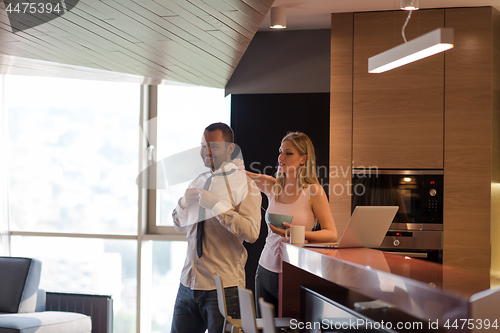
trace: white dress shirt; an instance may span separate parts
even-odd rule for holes
[[[199,204],[191,204],[185,209],[177,205],[172,214],[175,228],[179,231],[187,230],[187,239],[188,245],[186,259],[181,275],[181,283],[190,289],[203,290],[215,290],[214,272],[221,276],[225,287],[238,286],[245,287],[245,266],[247,258],[247,252],[243,245],[243,241],[254,243],[258,238],[260,232],[261,212],[260,214],[261,198],[260,192],[253,180],[247,177],[244,171],[240,170],[232,163],[225,163],[216,172],[208,171],[200,175],[189,184],[189,188],[202,188],[208,178],[214,174],[210,187],[208,191],[216,195],[219,201],[212,209],[206,209],[205,216],[203,242],[203,255],[198,259],[196,248],[196,238]],[[236,168],[235,172],[221,177],[222,168],[226,173]],[[228,191],[228,186],[231,192],[233,201]]]

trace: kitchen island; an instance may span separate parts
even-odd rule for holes
[[[489,326],[488,332],[500,332],[500,289],[490,289],[490,276],[421,260],[364,248],[340,249],[314,249],[283,243],[283,269],[281,274],[280,295],[281,300],[280,312],[282,316],[298,318],[303,321],[311,318],[305,318],[304,299],[305,292],[316,295],[354,314],[358,313],[375,321],[388,315],[421,322],[424,327],[431,331],[476,332]],[[359,305],[364,306],[374,301],[380,305],[379,309],[359,310]]]

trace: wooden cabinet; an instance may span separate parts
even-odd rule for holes
[[[404,11],[391,12],[354,13],[354,56],[353,79],[353,161],[354,167],[360,166],[396,169],[443,169],[443,110],[444,88],[444,53],[380,74],[367,73],[368,58],[403,43],[401,29],[408,13]],[[444,25],[444,9],[438,10],[421,10],[414,12],[405,30],[406,39],[410,40]]]
[[[331,66],[330,143],[330,168],[329,172],[330,198],[330,205],[339,236],[343,231],[351,214],[351,198],[349,194],[351,178],[352,144],[352,98],[353,28],[353,13],[338,13],[332,15]]]
[[[490,242],[490,232],[498,222],[491,219],[491,196],[493,177],[498,171],[492,168],[492,163],[499,153],[493,150],[494,138],[493,126],[498,126],[491,121],[498,115],[498,102],[493,102],[493,86],[494,68],[498,71],[493,52],[494,40],[493,19],[498,20],[499,13],[490,7],[467,9],[459,8],[446,10],[446,25],[455,28],[455,49],[446,54],[445,119],[444,184],[445,188],[444,203],[444,264],[464,267],[489,273],[491,260],[499,251],[491,251],[498,241]]]

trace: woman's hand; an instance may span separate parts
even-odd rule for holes
[[[273,233],[279,234],[280,236],[285,237],[290,234],[289,229],[291,225],[291,224],[284,222],[285,229],[276,228],[274,225],[270,224],[269,225]]]
[[[231,162],[236,165],[239,170],[241,171],[245,171],[244,161],[243,160],[239,158],[236,158],[231,161]]]
[[[337,232],[327,197],[325,192],[321,185],[317,184],[314,184],[309,187],[310,201],[314,214],[320,223],[321,227],[321,230],[315,231],[306,231],[305,235],[306,240],[310,242],[333,242],[337,241]]]

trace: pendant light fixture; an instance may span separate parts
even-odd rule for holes
[[[413,11],[418,9],[418,0],[401,0],[401,9],[410,10],[402,29],[402,35],[404,43],[368,59],[368,73],[381,73],[407,64],[453,48],[454,36],[454,32],[452,28],[439,28],[407,42],[404,31]]]

